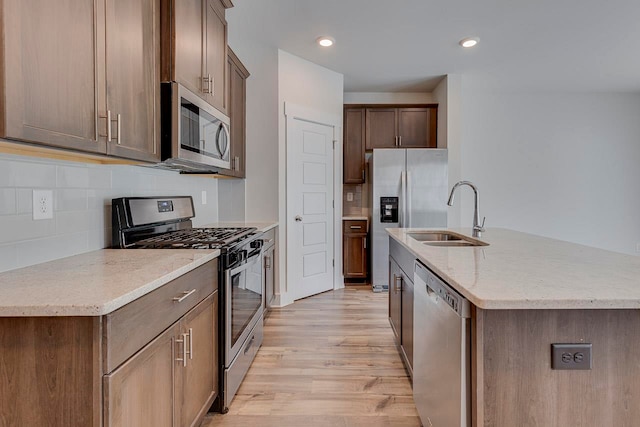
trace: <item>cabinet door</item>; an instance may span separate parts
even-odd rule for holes
[[[402,148],[435,148],[437,144],[436,132],[437,128],[437,108],[398,108],[398,124],[399,146]]]
[[[235,56],[230,50],[228,64],[229,86],[229,112],[231,123],[231,144],[230,149],[232,170],[230,175],[244,178],[246,174],[245,162],[246,158],[245,152],[246,140],[246,85],[245,81],[248,75],[246,70]]]
[[[367,251],[366,244],[366,234],[344,234],[343,241],[344,274],[345,278],[367,278],[367,259],[366,255]]]
[[[364,169],[365,171],[365,110],[362,108],[351,108],[345,109],[344,116],[344,147],[343,170],[343,182],[346,184],[360,184],[365,182]]]
[[[160,48],[159,31],[160,25],[159,0],[112,0],[106,3],[106,67],[107,89],[107,110],[111,112],[111,131],[112,139],[108,146],[108,153],[127,158],[152,161],[159,160],[160,98]]]
[[[402,283],[402,324],[401,326],[402,330],[401,335],[402,349],[406,360],[409,366],[409,370],[411,373],[413,366],[413,314],[414,284],[407,276],[403,274]]]
[[[180,426],[193,426],[196,421],[200,421],[209,408],[218,392],[218,359],[217,355],[218,309],[218,293],[214,292],[183,317],[181,328],[186,352],[187,358],[185,367],[181,364],[176,365],[180,375],[178,386],[177,398],[180,402]],[[183,350],[179,345],[179,350]]]
[[[264,271],[265,291],[265,308],[270,310],[272,301],[274,294],[275,276],[275,272],[274,268],[275,260],[274,256],[275,252],[275,246],[267,249],[264,255],[264,265],[265,273]]]
[[[389,257],[389,318],[394,334],[395,341],[399,346],[401,343],[401,332],[402,310],[402,271],[396,261],[391,257]]]
[[[224,7],[219,0],[205,0],[206,7],[205,14],[205,25],[204,50],[205,54],[203,64],[203,75],[212,80],[210,88],[212,92],[207,94],[206,99],[215,107],[227,114],[226,95],[227,47],[227,26],[225,18],[225,11]]]
[[[174,80],[193,92],[204,97],[204,91],[207,86],[203,79],[203,52],[202,48],[203,44],[202,36],[204,28],[203,5],[206,0],[184,0],[176,1],[164,0],[164,3],[170,3],[174,7],[173,11],[169,10],[167,14],[173,14],[174,41],[175,45],[171,47],[171,40],[166,44],[163,51],[165,55],[165,61],[170,63],[169,58],[173,58],[174,76],[168,75],[164,76],[164,80],[169,81]]]
[[[366,110],[366,149],[371,150],[377,148],[397,148],[397,121],[395,108],[372,108]]]
[[[96,1],[84,0],[59,2],[47,0],[8,0],[3,2],[4,64],[4,81],[0,90],[0,98],[3,103],[4,120],[0,120],[0,133],[6,137],[92,152],[106,153],[106,142],[98,137],[98,98],[96,77],[98,53],[96,43],[98,36]]]
[[[174,360],[176,348],[175,338],[178,334],[179,328],[177,322],[112,373],[104,377],[104,418],[106,427],[126,426],[139,426],[170,427],[174,425],[174,367],[179,365]]]

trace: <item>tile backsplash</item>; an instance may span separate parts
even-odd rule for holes
[[[126,196],[159,196],[192,195],[197,215],[193,221],[196,226],[218,221],[218,179],[181,175],[175,172],[136,166],[88,164],[0,154],[0,272],[111,246],[111,199]],[[54,219],[33,221],[32,216],[32,193],[33,189],[49,189],[53,191]],[[207,205],[201,204],[202,191],[207,191]]]

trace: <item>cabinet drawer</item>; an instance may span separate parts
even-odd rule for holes
[[[191,271],[108,315],[103,317],[104,345],[104,372],[109,373],[185,314],[218,288],[218,259],[209,262]],[[177,301],[173,298],[185,298],[181,301]]]
[[[367,233],[367,220],[343,220],[343,233]]]

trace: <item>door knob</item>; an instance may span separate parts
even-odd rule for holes
[[[301,222],[302,221],[302,217],[298,215],[295,217],[295,221],[297,222]]]

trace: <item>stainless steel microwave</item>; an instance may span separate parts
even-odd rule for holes
[[[230,169],[230,118],[207,103],[198,96],[180,84],[173,82],[171,83],[162,83],[162,160],[165,165],[175,169],[196,172],[216,172],[216,168]]]

